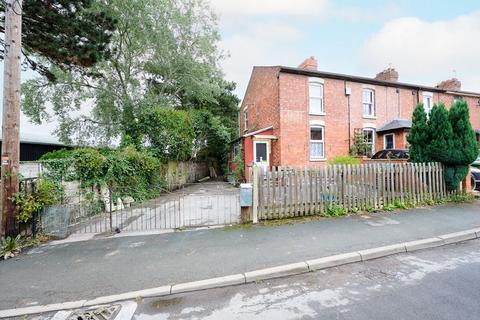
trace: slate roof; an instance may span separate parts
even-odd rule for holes
[[[377,133],[382,132],[395,130],[402,129],[410,129],[412,125],[412,121],[405,119],[394,119],[376,130]]]

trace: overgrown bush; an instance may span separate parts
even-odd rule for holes
[[[345,156],[337,156],[329,159],[328,162],[329,165],[356,165],[360,164],[360,160],[357,158],[353,156],[349,155]]]
[[[414,111],[412,127],[407,139],[410,144],[410,157],[413,162],[423,162],[438,161],[445,165],[445,182],[448,190],[458,190],[461,181],[467,176],[469,165],[476,160],[478,154],[477,143],[475,138],[475,134],[471,126],[468,106],[466,102],[462,101],[456,101],[448,112],[442,103],[433,107],[428,120],[422,104],[419,104]]]
[[[21,235],[16,235],[18,236],[14,238],[10,237],[2,238],[0,240],[0,258],[2,258],[5,260],[9,258],[13,257],[21,251],[20,236]]]
[[[72,156],[72,152],[74,151],[67,149],[63,148],[58,150],[57,150],[43,154],[40,158],[39,160],[42,161],[52,160],[63,159],[71,158]]]
[[[245,177],[245,171],[244,154],[243,147],[241,146],[238,151],[233,161],[236,167],[234,172],[236,179],[237,183],[238,182],[244,181]]]
[[[63,188],[57,183],[53,181],[44,179],[38,179],[35,192],[20,191],[13,196],[11,200],[15,204],[16,212],[16,221],[22,223],[30,223],[33,217],[33,213],[41,211],[44,207],[60,203],[63,196]]]
[[[349,153],[352,156],[357,156],[361,157],[364,156],[369,153],[370,149],[370,145],[366,142],[365,137],[363,132],[355,132],[352,145],[350,148]]]
[[[187,111],[177,110],[165,107],[154,107],[148,109],[139,116],[136,131],[138,136],[142,136],[144,140],[143,143],[150,146],[155,155],[164,161],[172,160],[177,161],[185,161],[190,160],[192,156],[193,144],[195,137],[195,132],[192,123],[191,115]]]
[[[161,170],[162,162],[149,150],[144,148],[138,149],[132,145],[128,145],[114,150],[99,150],[91,148],[81,148],[73,150],[71,158],[63,159],[51,159],[42,162],[46,168],[45,175],[53,184],[43,186],[47,190],[46,193],[50,190],[59,189],[62,181],[79,181],[81,186],[84,190],[100,192],[101,187],[106,187],[112,191],[114,198],[126,196],[131,196],[136,200],[142,200],[151,198],[158,195],[165,183],[162,179],[161,174]],[[38,191],[41,193],[42,189],[42,184]]]

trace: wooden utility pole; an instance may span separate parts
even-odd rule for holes
[[[18,192],[19,186],[19,181],[18,177],[19,169],[19,141],[20,107],[21,98],[20,87],[21,40],[22,12],[22,0],[4,0],[5,6],[5,23],[4,28],[5,32],[4,77],[2,139],[1,162],[1,215],[0,235],[13,235],[16,233],[15,218],[15,207],[11,199],[14,194]]]

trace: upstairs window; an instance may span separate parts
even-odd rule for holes
[[[423,99],[424,109],[427,114],[428,117],[433,107],[433,93],[428,92],[424,92],[423,95]]]
[[[363,95],[362,99],[363,103],[363,116],[368,117],[375,117],[375,94],[373,90],[369,89],[364,89],[363,91]]]
[[[247,131],[248,129],[248,112],[246,109],[244,112],[244,131]]]
[[[310,158],[311,160],[315,160],[324,159],[324,127],[319,126],[315,126],[310,128]]]
[[[309,84],[309,109],[310,114],[324,114],[324,101],[323,97],[324,93],[324,84],[318,81],[310,81]]]

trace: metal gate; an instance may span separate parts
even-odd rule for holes
[[[111,212],[101,211],[93,206],[84,204],[71,204],[45,208],[42,217],[42,226],[45,233],[63,237],[70,234],[89,233],[99,234],[97,233],[131,231],[167,230],[233,224],[240,222],[240,207],[238,190],[233,190],[200,194],[175,193],[164,195],[155,199],[139,203],[134,203],[127,207],[114,205]]]

